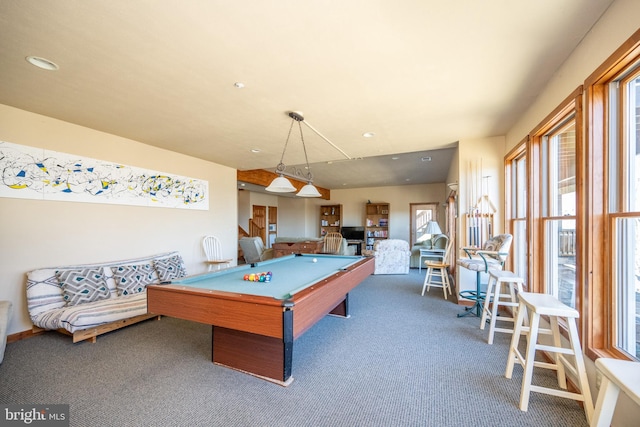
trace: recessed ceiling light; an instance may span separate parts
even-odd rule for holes
[[[396,156],[395,156],[390,159],[392,160],[397,160],[400,158]]]
[[[57,71],[59,68],[59,66],[53,62],[47,59],[35,56],[27,56],[25,59],[30,63],[35,66],[42,69],[50,71]]]
[[[370,138],[375,136],[375,133],[373,132],[366,132],[361,135],[366,138]]]
[[[236,88],[240,89],[245,87],[244,83],[240,82],[235,82],[234,85]]]
[[[429,162],[433,159],[429,156],[424,156],[426,157],[423,157],[422,156],[421,161],[425,162]]]
[[[261,150],[256,148],[254,148],[252,149],[251,150],[252,153],[257,153],[261,152]]]

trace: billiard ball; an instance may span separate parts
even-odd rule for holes
[[[315,259],[314,257],[312,260],[313,263],[316,263],[317,261],[316,257]]]

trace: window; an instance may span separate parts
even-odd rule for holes
[[[527,226],[527,199],[528,195],[527,186],[528,182],[527,167],[526,140],[518,145],[512,152],[507,155],[505,163],[506,175],[505,181],[508,187],[507,194],[507,216],[506,220],[507,228],[507,232],[513,235],[512,252],[512,256],[507,260],[510,262],[512,271],[520,277],[525,278],[525,285],[528,274],[528,247]]]
[[[640,357],[640,175],[640,122],[638,118],[640,111],[640,72],[638,67],[629,78],[624,78],[610,83],[611,105],[618,107],[609,109],[609,122],[615,120],[609,131],[610,137],[607,149],[610,154],[608,188],[609,199],[608,206],[613,246],[611,253],[612,263],[612,288],[615,311],[613,318],[615,334],[613,345],[617,348],[636,358]]]
[[[588,350],[595,355],[611,355],[623,358],[640,358],[640,31],[638,31],[595,72],[587,79],[588,127],[588,154],[584,161],[590,165],[585,174],[586,189],[591,201],[586,207],[586,228],[592,232],[592,238],[587,242],[585,256],[591,276],[588,280],[590,285],[587,342]]]
[[[567,117],[562,118],[558,125],[542,137],[542,175],[542,220],[544,257],[542,261],[544,266],[543,287],[545,292],[551,294],[567,305],[576,308],[576,153],[576,127],[575,116],[573,112]]]
[[[536,292],[543,292],[554,296],[564,303],[581,311],[580,303],[583,289],[579,280],[578,250],[580,237],[576,231],[579,218],[578,206],[577,175],[579,164],[577,160],[578,148],[581,142],[582,94],[582,87],[579,87],[559,106],[532,131],[529,137],[528,152],[531,167],[528,173],[531,190],[528,221],[528,238],[536,249],[530,252],[530,259],[528,264],[530,289]]]

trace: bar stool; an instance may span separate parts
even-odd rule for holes
[[[515,361],[524,367],[519,408],[523,411],[527,411],[530,392],[535,392],[582,401],[588,422],[592,418],[593,410],[593,405],[577,330],[576,319],[580,316],[576,310],[562,303],[555,297],[545,294],[522,292],[519,296],[519,305],[505,373],[505,378],[511,378]],[[531,384],[534,366],[542,368],[556,370],[558,383],[562,390],[539,386]],[[548,316],[551,327],[553,345],[538,344],[538,340],[540,316]],[[568,327],[569,337],[569,348],[562,347],[560,332],[558,324],[558,318],[564,318]],[[565,368],[574,375],[577,380],[580,392],[576,393],[566,391],[566,381]],[[548,352],[555,353],[555,363],[535,362],[535,350],[542,350]],[[518,349],[520,338],[523,333],[528,337],[525,356],[523,356]],[[524,319],[528,312],[529,328],[524,328]],[[575,362],[574,366],[564,355],[573,355]]]
[[[513,316],[516,315],[518,305],[515,286],[517,289],[518,293],[523,293],[523,288],[524,280],[511,271],[495,270],[489,270],[489,277],[480,325],[480,329],[484,330],[487,319],[490,319],[490,324],[488,340],[488,344],[493,344],[494,332],[513,333],[513,328],[496,327],[496,321],[515,323],[515,317],[498,316],[499,306],[503,306],[512,307]],[[508,288],[508,293],[502,293],[504,286]]]
[[[425,290],[428,292],[431,286],[443,288],[444,299],[447,299],[447,290],[451,296],[452,295],[448,270],[450,265],[448,260],[453,241],[451,239],[447,245],[441,261],[425,261],[425,265],[427,268],[422,290],[422,296],[424,296]],[[434,277],[439,277],[439,281],[433,281]]]
[[[621,390],[631,399],[640,406],[640,363],[638,362],[608,358],[598,358],[595,363],[596,367],[602,374],[602,380],[593,418],[591,422],[591,427],[606,427],[610,426],[611,421],[620,390]]]

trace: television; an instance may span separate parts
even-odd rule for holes
[[[348,240],[359,240],[364,241],[365,237],[365,226],[343,226],[341,230],[342,237]]]

